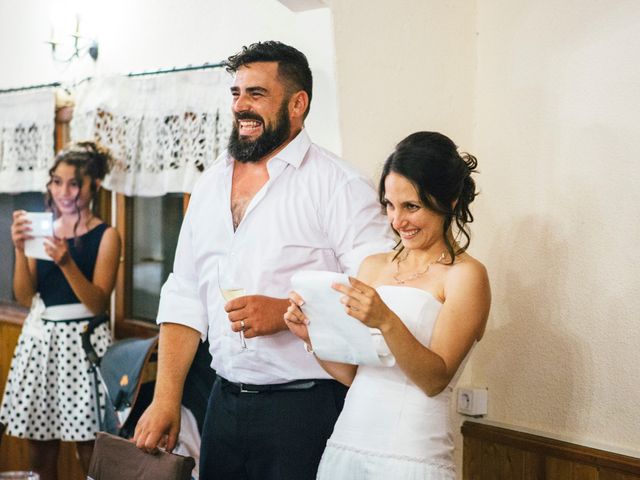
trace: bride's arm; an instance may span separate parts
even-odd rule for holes
[[[337,381],[348,387],[352,384],[356,374],[358,366],[356,365],[334,362],[322,360],[316,357],[317,361],[323,369]]]
[[[308,320],[300,308],[304,302],[300,296],[295,292],[290,292],[290,305],[284,315],[284,320],[290,331],[303,340],[308,351],[313,354],[312,347],[307,328]],[[350,386],[356,373],[357,369],[356,365],[347,364],[322,360],[314,355],[317,361],[324,370],[335,379],[346,386]]]

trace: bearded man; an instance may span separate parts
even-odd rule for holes
[[[202,479],[313,479],[324,447],[343,404],[345,387],[330,378],[283,322],[291,276],[300,269],[328,270],[356,274],[362,258],[392,248],[393,241],[370,182],[337,156],[312,143],[304,127],[312,96],[312,75],[305,54],[281,42],[269,41],[250,45],[227,60],[227,70],[236,76],[232,88],[233,129],[226,152],[202,175],[193,191],[178,241],[173,272],[162,288],[157,322],[161,324],[157,383],[153,401],[138,423],[134,440],[140,448],[151,452],[160,444],[171,450],[175,445],[180,423],[180,402],[185,376],[200,340],[208,339],[217,377],[211,393],[201,440],[200,475]],[[245,295],[226,301],[221,293],[220,268],[231,260],[239,266]]]

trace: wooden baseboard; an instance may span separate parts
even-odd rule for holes
[[[463,462],[463,478],[477,480],[636,480],[640,480],[640,458],[632,457],[542,436],[490,425],[467,421],[463,424],[461,429],[464,439]]]

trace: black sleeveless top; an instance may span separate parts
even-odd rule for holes
[[[46,306],[62,305],[67,304],[80,303],[61,270],[54,262],[38,259],[36,263],[37,281],[37,290]],[[86,278],[92,281],[100,243],[104,233],[109,227],[106,223],[102,223],[81,236],[67,240],[70,255]]]

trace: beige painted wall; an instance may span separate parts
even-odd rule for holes
[[[333,0],[339,104],[343,152],[374,174],[394,143],[416,129],[438,130],[450,135],[458,144],[478,155],[481,173],[478,179],[482,192],[475,206],[474,241],[470,252],[488,265],[495,297],[486,337],[478,346],[461,383],[489,387],[489,419],[518,428],[530,428],[579,443],[640,455],[640,423],[637,406],[640,395],[640,320],[639,256],[635,243],[640,237],[637,219],[640,209],[640,125],[637,120],[640,104],[640,5],[637,1],[556,0],[405,1]]]
[[[640,212],[640,125],[637,119],[640,106],[640,4],[635,1],[565,1],[482,1],[478,14],[478,66],[474,144],[482,165],[484,195],[479,201],[476,252],[484,257],[491,271],[495,298],[491,327],[470,368],[473,381],[490,387],[490,419],[564,435],[579,442],[628,449],[640,457],[640,417],[636,406],[640,395],[640,320],[639,255],[635,243],[640,237],[637,219]]]
[[[380,167],[397,142],[410,133],[419,130],[435,130],[445,132],[467,149],[472,137],[473,94],[475,69],[475,31],[473,2],[465,0],[432,1],[426,0],[331,0],[335,39],[339,118],[344,157],[376,176]]]

